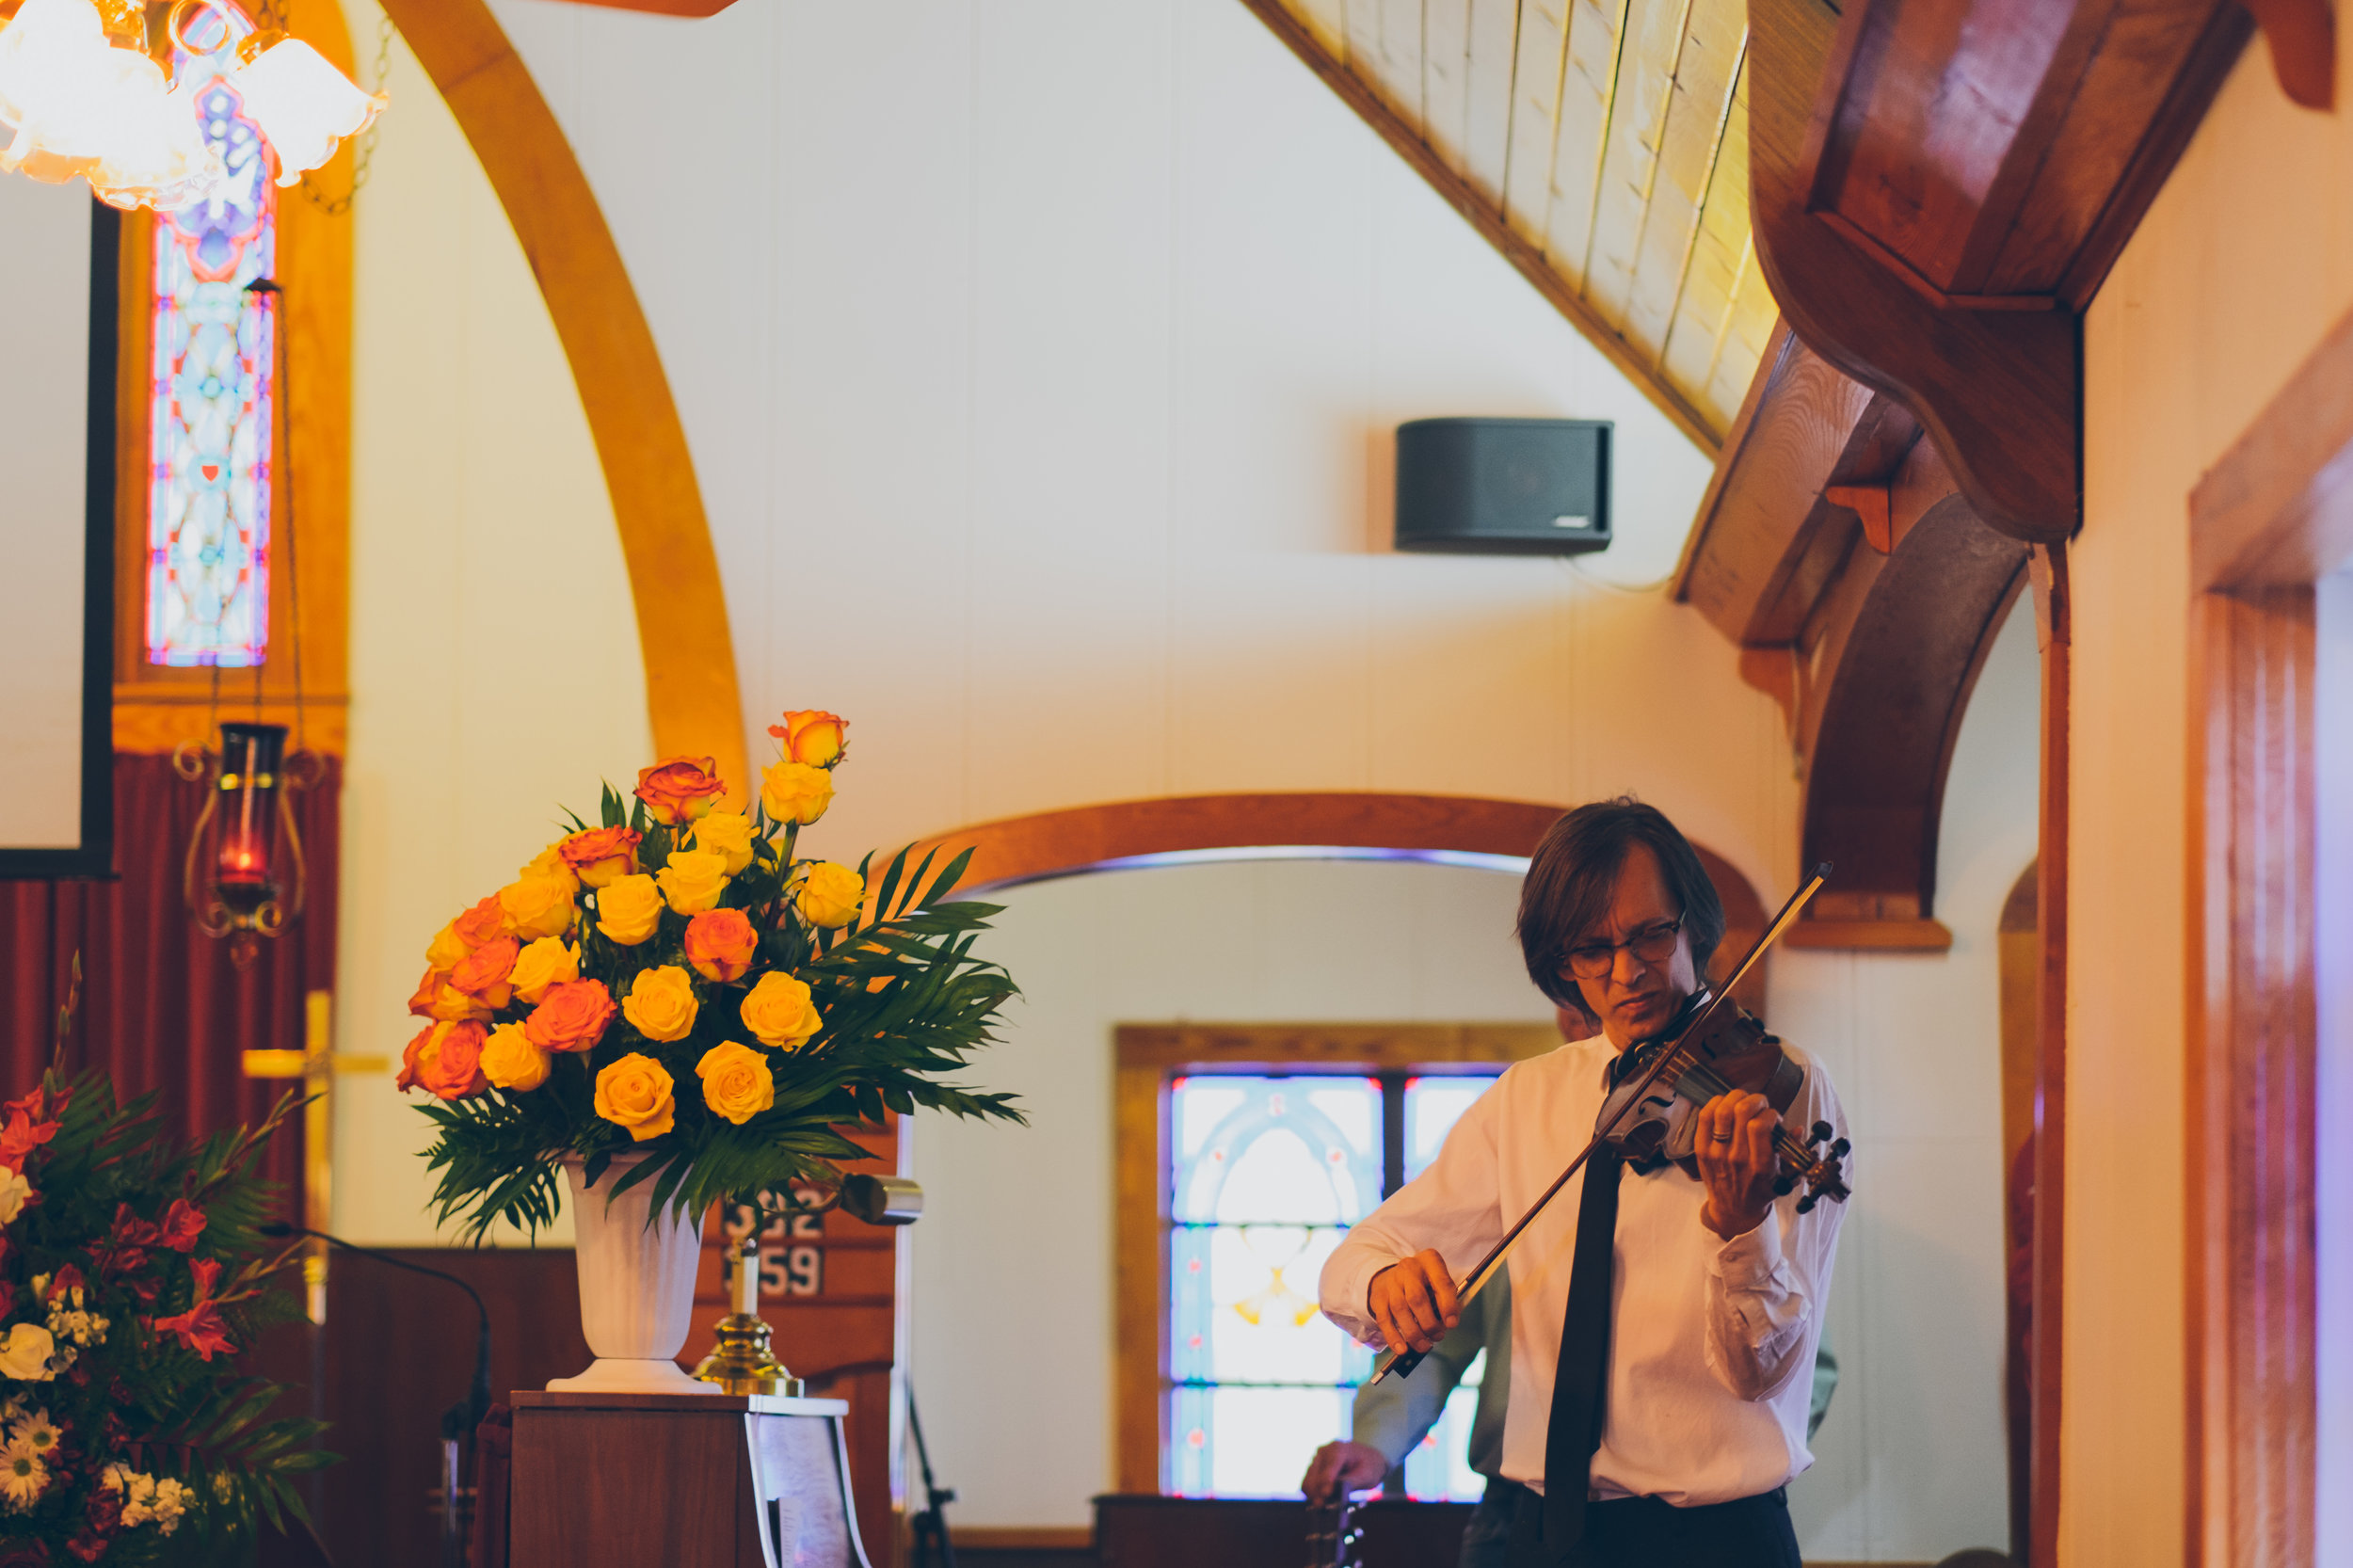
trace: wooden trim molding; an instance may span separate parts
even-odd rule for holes
[[[291,396],[279,399],[278,454],[293,484],[273,487],[269,558],[268,653],[260,671],[261,716],[293,726],[295,609],[299,604],[304,694],[303,741],[313,750],[343,751],[348,698],[349,552],[353,242],[349,215],[329,216],[295,190],[280,188],[277,196],[277,279],[284,287],[286,376]],[[145,660],[147,545],[152,488],[149,481],[153,216],[142,211],[122,216],[118,250],[114,745],[118,751],[156,752],[211,741],[212,668],[154,666]],[[354,69],[351,43],[341,8],[328,0],[292,0],[286,24],[347,74]],[[220,711],[233,718],[255,712],[253,671],[220,671]],[[348,187],[354,153],[347,142],[314,177],[328,189]],[[296,528],[297,584],[287,559],[289,500]]]
[[[2315,966],[2314,583],[2353,557],[2353,314],[2329,330],[2296,374],[2192,493],[2190,915],[2187,963],[2188,1282],[2186,1536],[2189,1561],[2212,1568],[2312,1561],[2314,1549],[2316,1466],[2315,1085],[2318,1051],[2318,976]]]
[[[1168,796],[1099,804],[979,824],[926,838],[913,852],[974,850],[960,892],[975,894],[1051,877],[1193,861],[1303,857],[1462,859],[1521,872],[1544,833],[1568,808],[1555,805],[1479,797],[1335,792]],[[1766,924],[1767,911],[1748,878],[1721,855],[1697,842],[1692,845],[1723,902],[1728,927],[1721,951],[1727,958],[1743,951]],[[1768,958],[1736,994],[1742,1004],[1762,1015]]]
[[[1560,1031],[1552,1024],[1237,1024],[1117,1025],[1114,1030],[1114,1264],[1113,1474],[1116,1492],[1151,1495],[1163,1491],[1169,1357],[1168,1260],[1170,1230],[1168,1085],[1190,1070],[1390,1073],[1424,1066],[1505,1064],[1542,1054],[1561,1045]]]
[[[571,367],[612,502],[634,599],[655,751],[712,755],[725,777],[750,788],[743,715],[725,595],[692,457],[653,337],[597,200],[554,116],[484,0],[387,0],[385,8],[448,104],[496,191],[534,272]]]
[[[2032,1241],[2025,1374],[2028,1384],[2027,1562],[2041,1568],[2057,1564],[2060,1512],[2065,1209],[2069,817],[2072,781],[2072,588],[2065,544],[2035,546],[2029,563],[2041,660],[2039,839],[2035,876],[2037,958],[2035,984]]]

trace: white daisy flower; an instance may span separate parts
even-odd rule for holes
[[[48,1485],[48,1471],[38,1451],[22,1439],[11,1439],[0,1452],[0,1498],[11,1512],[24,1512],[36,1502]]]
[[[45,1457],[57,1445],[58,1435],[56,1426],[45,1410],[36,1410],[20,1415],[8,1425],[8,1438],[27,1442],[38,1455]]]

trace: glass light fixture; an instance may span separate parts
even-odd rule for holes
[[[86,176],[100,199],[119,207],[178,208],[213,194],[226,175],[218,155],[204,140],[193,95],[174,88],[164,66],[149,54],[143,0],[24,0],[14,17],[0,25],[0,120],[14,133],[0,153],[0,168],[55,184]],[[314,50],[276,24],[274,6],[263,0],[260,26],[240,40],[231,82],[279,160],[279,185],[291,186],[332,156],[341,140],[366,128],[390,102],[385,92],[365,93]],[[169,42],[194,56],[213,53],[186,42],[184,28],[199,15],[210,10],[232,36],[248,24],[222,0],[178,0],[168,14]]]
[[[274,27],[249,34],[237,47],[241,65],[231,80],[279,157],[280,187],[296,185],[303,172],[328,162],[342,140],[363,130],[389,103],[387,94],[363,92],[310,45]]]

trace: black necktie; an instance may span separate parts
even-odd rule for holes
[[[1592,1459],[1598,1446],[1604,1423],[1609,1368],[1615,1223],[1622,1161],[1617,1151],[1604,1146],[1591,1156],[1584,1176],[1570,1286],[1557,1365],[1545,1448],[1543,1546],[1555,1561],[1565,1560],[1583,1535]]]

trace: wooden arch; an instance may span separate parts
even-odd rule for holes
[[[724,592],[689,448],[651,332],[599,204],[554,116],[484,0],[385,0],[385,8],[444,99],[487,173],[526,254],[570,365],[600,459],[625,556],[639,631],[653,741],[658,754],[711,754],[725,777],[749,788],[742,708]]]
[[[928,838],[915,849],[974,850],[962,890],[982,892],[1050,878],[1163,864],[1302,855],[1337,858],[1419,858],[1521,870],[1544,833],[1567,808],[1559,805],[1465,796],[1337,792],[1168,796],[1108,803],[987,822]],[[1727,962],[1756,939],[1769,916],[1753,884],[1722,856],[1693,844],[1724,905],[1728,928],[1721,951]],[[1761,963],[1737,993],[1743,1005],[1762,1014],[1767,966]]]

